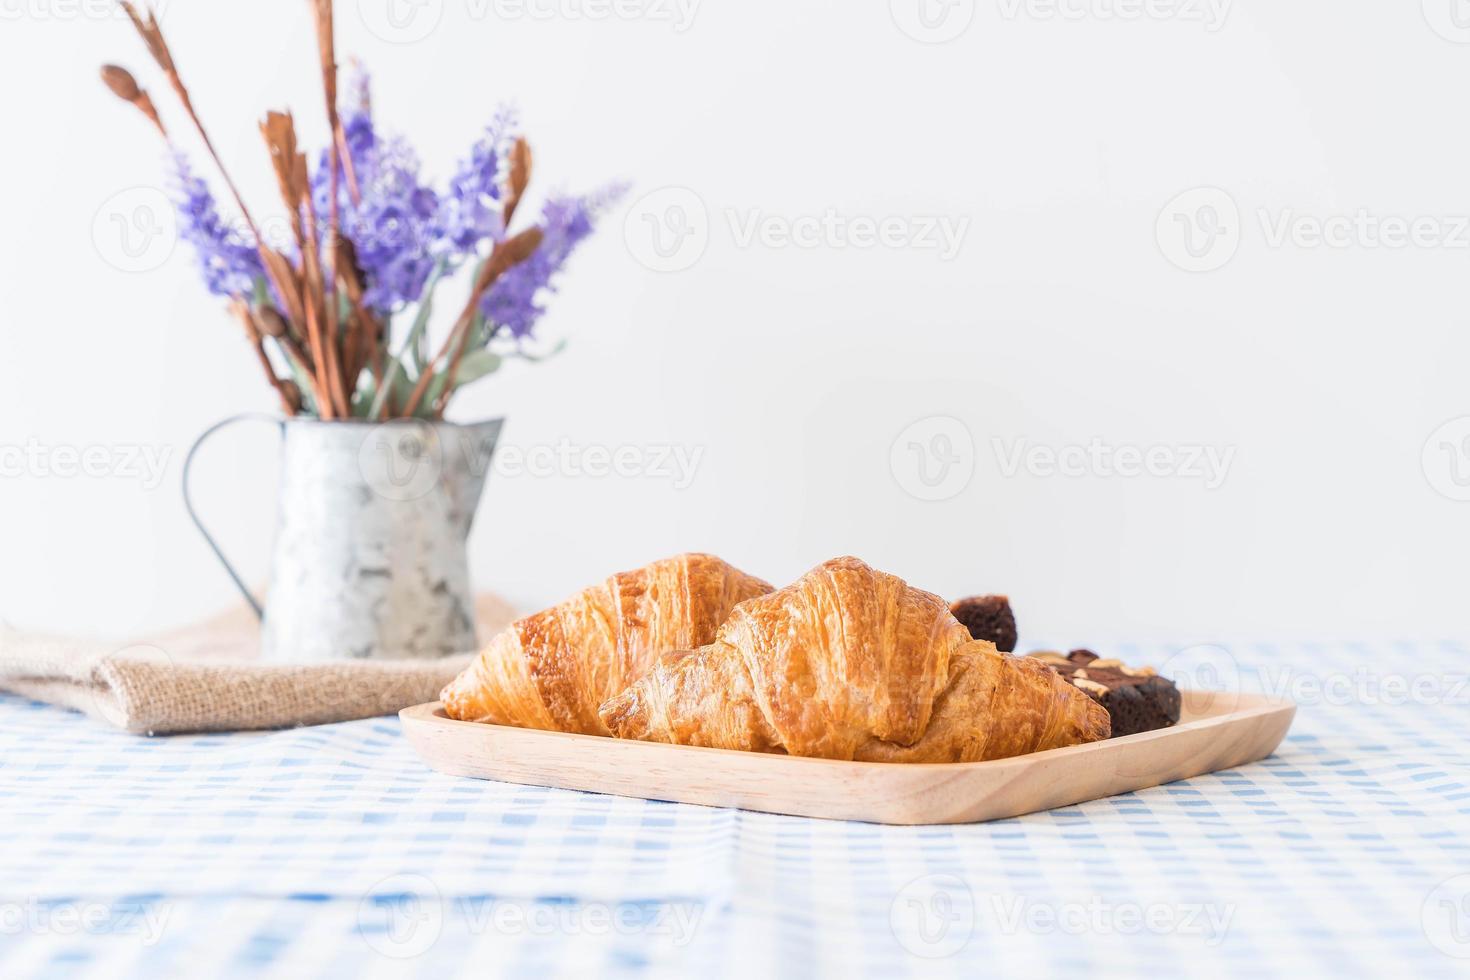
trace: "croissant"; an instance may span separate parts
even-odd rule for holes
[[[821,564],[792,585],[739,605],[710,645],[665,656],[641,680],[600,706],[602,723],[617,737],[845,760],[896,762],[962,762],[995,759],[1106,738],[1110,733],[1108,712],[1045,665],[1000,653],[990,641],[973,640],[939,597],[912,587],[849,556]]]
[[[641,677],[663,652],[708,644],[737,602],[772,591],[772,586],[708,554],[684,554],[616,575],[551,608],[516,621],[492,639],[476,660],[440,693],[446,715],[461,720],[594,735],[609,735],[596,710],[603,701]]]

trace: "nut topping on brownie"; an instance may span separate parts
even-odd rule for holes
[[[1107,709],[1111,718],[1113,738],[1171,726],[1179,720],[1181,699],[1177,686],[1148,667],[1132,668],[1113,658],[1102,658],[1088,650],[1075,650],[1067,655],[1049,651],[1035,652],[1029,655],[1054,668],[1079,689],[1087,693]]]

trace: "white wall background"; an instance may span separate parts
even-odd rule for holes
[[[1143,18],[1117,18],[1118,0],[1063,0],[1064,16],[1040,0],[929,0],[952,41],[920,44],[907,0],[703,0],[682,31],[674,0],[619,0],[645,17],[593,19],[572,0],[510,0],[394,0],[406,31],[393,35],[383,0],[342,0],[339,45],[374,69],[379,123],[413,135],[430,174],[445,175],[501,98],[521,104],[543,186],[583,188],[617,176],[635,182],[629,203],[660,187],[687,187],[707,212],[705,252],[686,270],[659,273],[640,263],[643,212],[623,206],[576,259],[542,336],[570,344],[551,364],[511,367],[456,402],[460,419],[506,414],[515,445],[678,445],[704,453],[689,488],[662,478],[492,477],[472,544],[476,582],[533,607],[613,572],[680,549],[707,549],[780,583],[832,554],[851,553],[945,595],[1004,589],[1015,598],[1026,640],[1083,643],[1111,637],[1442,636],[1464,632],[1470,504],[1451,499],[1470,470],[1469,422],[1424,447],[1445,421],[1470,416],[1470,232],[1455,221],[1470,212],[1469,37],[1448,17],[1452,4],[1154,0]],[[179,470],[190,439],[219,416],[273,405],[235,325],[197,282],[186,245],[145,273],[117,269],[105,218],[123,190],[160,185],[161,152],[144,123],[96,81],[102,61],[128,65],[173,110],[136,37],[100,0],[0,0],[0,317],[0,446],[147,448],[172,455],[158,487],[120,471],[98,479],[12,472],[0,480],[0,616],[22,626],[114,635],[185,621],[232,600],[232,588],[189,526],[179,500]],[[221,151],[255,202],[275,200],[255,121],[266,108],[291,105],[314,138],[321,130],[309,19],[300,0],[171,0],[162,22]],[[201,462],[206,508],[251,579],[265,578],[272,513],[274,436],[231,436]],[[1059,449],[1098,438],[1108,446],[1210,447],[1235,454],[1219,488],[1194,477],[1006,474],[993,440]],[[831,210],[847,218],[939,216],[970,224],[953,259],[924,248],[798,247],[738,240],[753,214],[784,223]],[[919,458],[890,451],[907,426],[937,414],[963,423],[954,452],[973,477],[940,502],[913,496]],[[1202,273],[1176,267],[1182,241],[1165,205],[1193,187],[1219,187],[1240,210]],[[1353,230],[1343,247],[1271,242],[1272,226],[1359,214],[1381,219],[1429,218],[1418,244],[1374,248],[1374,234]]]

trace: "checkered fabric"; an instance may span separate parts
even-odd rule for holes
[[[1111,647],[1109,653],[1299,700],[1298,720],[1277,755],[1256,765],[1064,809],[981,825],[903,828],[775,816],[453,778],[426,769],[389,718],[270,733],[150,738],[119,734],[80,716],[13,697],[0,697],[0,977],[187,977],[718,976],[1341,975],[1470,976],[1470,690],[1466,647],[1457,644],[1234,646],[1180,656],[1168,649]]]

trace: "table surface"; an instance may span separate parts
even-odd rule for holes
[[[1265,762],[1115,798],[983,825],[901,828],[767,815],[445,777],[423,767],[391,718],[269,733],[147,738],[119,734],[79,715],[0,695],[0,977],[421,976],[808,975],[881,976],[1074,974],[1470,975],[1470,659],[1462,643],[1362,645],[1264,644],[1211,648],[1111,647],[1108,652],[1229,687],[1293,696],[1302,706],[1285,744]]]

